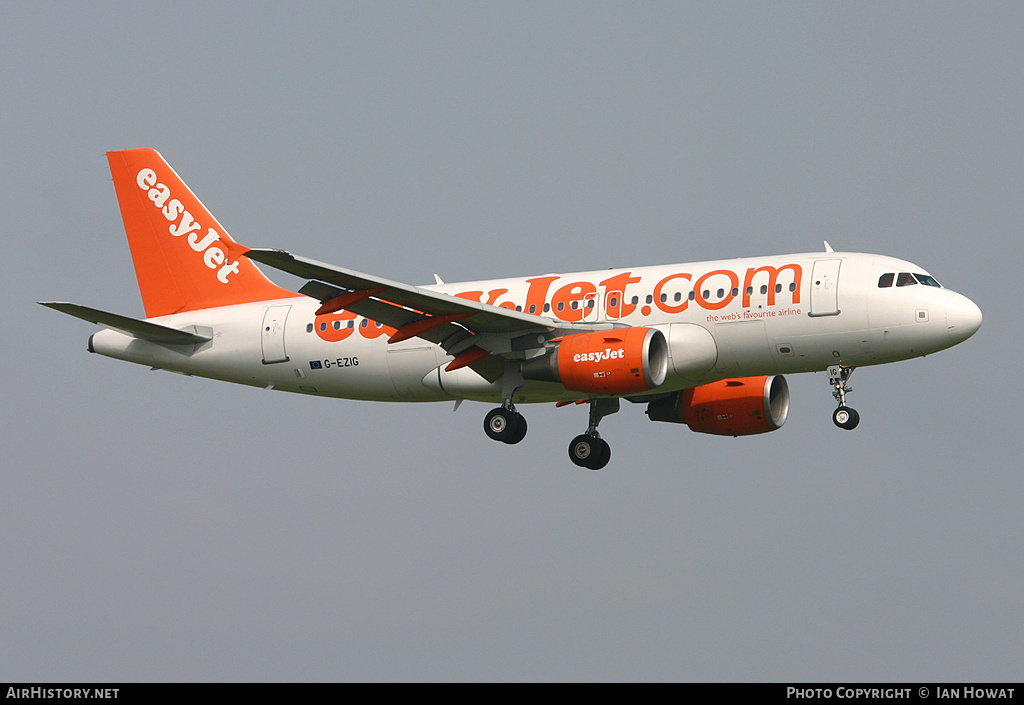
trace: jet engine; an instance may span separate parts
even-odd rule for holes
[[[788,384],[783,376],[758,376],[723,380],[677,392],[649,404],[647,414],[651,420],[687,424],[694,432],[734,436],[758,434],[776,430],[784,424],[788,415],[790,399]]]
[[[614,395],[637,393],[653,389],[661,385],[667,376],[669,359],[667,342],[663,333],[657,329],[644,327],[632,327],[565,336],[558,340],[554,349],[541,356],[523,362],[522,373],[525,379],[560,383],[567,389],[591,394]]]

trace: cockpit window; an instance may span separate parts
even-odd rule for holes
[[[887,288],[892,286],[895,278],[896,286],[901,287],[919,284],[940,288],[942,287],[934,278],[929,275],[921,273],[916,273],[902,272],[897,275],[890,272],[882,274],[879,278],[878,283],[878,288]]]

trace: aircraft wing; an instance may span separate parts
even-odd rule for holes
[[[249,258],[311,281],[299,291],[323,302],[322,312],[344,309],[398,329],[394,338],[419,337],[441,345],[449,354],[457,355],[475,345],[494,354],[512,353],[513,339],[530,334],[549,337],[610,327],[608,324],[590,324],[570,323],[466,299],[319,262],[279,250],[253,249],[246,254]]]

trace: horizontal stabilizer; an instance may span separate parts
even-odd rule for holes
[[[136,338],[156,343],[176,345],[191,345],[203,343],[212,339],[212,335],[206,335],[180,330],[157,324],[95,309],[68,302],[38,302],[42,305],[92,323],[104,326]]]

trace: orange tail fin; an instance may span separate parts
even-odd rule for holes
[[[299,296],[272,283],[244,254],[249,249],[236,243],[157,151],[150,148],[107,152],[109,163],[147,317],[151,318],[190,310]]]

